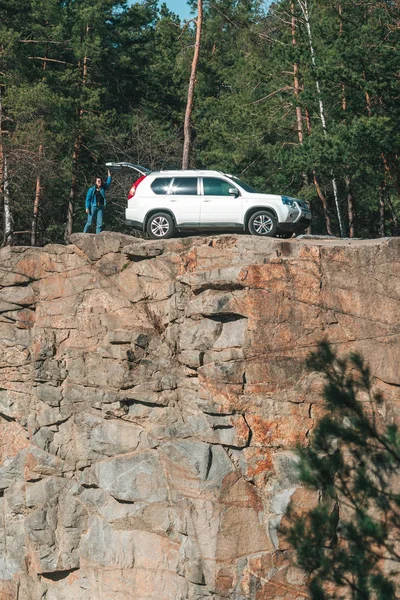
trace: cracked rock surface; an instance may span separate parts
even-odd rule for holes
[[[75,234],[72,245],[1,249],[0,271],[0,598],[10,600],[294,600],[305,595],[303,576],[294,566],[293,555],[278,530],[290,500],[305,508],[314,501],[299,485],[293,448],[305,442],[317,416],[322,413],[321,379],[305,370],[304,359],[323,337],[341,352],[359,351],[369,363],[376,385],[383,394],[382,417],[388,421],[398,420],[400,379],[399,369],[400,239],[361,241],[297,239],[288,241],[232,235],[145,241],[118,234],[106,233],[96,235]]]

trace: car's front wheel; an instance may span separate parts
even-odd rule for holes
[[[153,239],[166,239],[172,237],[175,229],[173,221],[171,217],[168,213],[159,212],[152,215],[148,220],[146,229],[149,236]]]
[[[253,214],[250,218],[248,225],[249,230],[252,235],[271,237],[275,235],[277,231],[278,226],[276,217],[273,214],[266,210],[261,210]]]

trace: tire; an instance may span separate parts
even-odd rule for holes
[[[159,212],[152,215],[149,219],[147,223],[146,229],[148,234],[151,239],[166,239],[172,237],[174,233],[175,229],[173,221],[171,217],[168,213]]]
[[[267,210],[260,210],[255,213],[250,217],[248,225],[249,230],[252,235],[262,236],[267,237],[272,237],[276,234],[277,230],[277,219],[272,213]]]

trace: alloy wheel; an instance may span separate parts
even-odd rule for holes
[[[273,222],[271,218],[266,214],[261,214],[254,219],[253,223],[253,227],[257,235],[266,235],[272,230],[273,226]]]
[[[167,219],[163,216],[158,216],[153,219],[150,226],[151,232],[155,237],[164,237],[169,231],[170,226]]]

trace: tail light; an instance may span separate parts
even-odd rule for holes
[[[138,185],[145,179],[146,175],[144,175],[139,178],[139,180],[138,178],[132,186],[128,194],[128,201],[133,198],[136,192]]]

